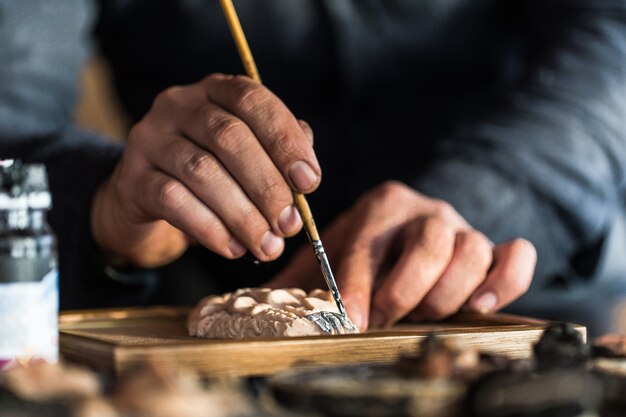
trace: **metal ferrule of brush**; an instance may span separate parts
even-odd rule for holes
[[[339,293],[334,276],[330,267],[328,259],[321,241],[319,240],[311,240],[316,256],[320,264],[323,276],[331,292],[339,310],[339,312],[342,316],[347,317],[347,313],[344,306]]]

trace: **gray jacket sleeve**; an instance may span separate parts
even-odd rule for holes
[[[537,277],[548,277],[558,271],[571,271],[570,259],[600,243],[616,217],[623,213],[626,160],[626,3],[618,0],[555,0],[538,2],[531,1],[515,2],[520,8],[513,13],[522,23],[518,29],[525,40],[525,74],[502,93],[495,110],[476,122],[468,124],[440,143],[436,160],[414,185],[422,191],[449,201],[477,228],[487,232],[495,242],[519,236],[527,237],[537,246],[539,257]]]
[[[71,308],[136,302],[136,297],[144,288],[123,285],[115,282],[103,274],[103,265],[90,239],[88,214],[92,195],[98,185],[111,171],[121,152],[121,147],[95,135],[72,128],[72,117],[80,68],[87,54],[93,14],[91,2],[84,0],[42,1],[0,0],[0,158],[19,158],[28,162],[43,162],[47,167],[54,206],[48,217],[59,243],[61,308]]]

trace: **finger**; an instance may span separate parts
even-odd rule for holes
[[[148,216],[159,219],[163,219],[175,227],[191,236],[206,247],[219,255],[229,258],[236,258],[241,256],[245,253],[245,249],[229,231],[216,214],[205,205],[186,187],[179,181],[170,176],[152,169],[142,180],[142,187],[138,187],[139,193],[137,200],[140,207]]]
[[[312,129],[309,124],[305,121],[301,119],[298,119],[298,124],[305,134],[306,138],[308,139],[311,146],[314,146],[314,134]]]
[[[486,236],[475,230],[471,229],[457,232],[452,259],[439,279],[417,307],[410,315],[411,320],[427,319],[432,320],[440,320],[457,312],[485,279],[492,262],[493,254],[493,245]]]
[[[302,228],[302,222],[294,205],[290,187],[247,125],[236,117],[211,103],[206,103],[189,116],[181,126],[182,133],[201,147],[215,155],[232,176],[241,186],[271,226],[274,233],[280,236],[293,236]],[[190,169],[202,170],[203,156],[191,160]]]
[[[186,86],[173,86],[166,89],[159,93],[154,100],[149,111],[141,121],[134,127],[140,127],[141,134],[145,132],[148,139],[155,140],[153,136],[155,132],[179,133],[179,127],[183,124],[190,113],[194,113],[194,110],[199,108],[207,101],[202,85],[191,84]]]
[[[516,239],[496,246],[494,250],[494,260],[493,267],[483,284],[478,288],[468,303],[468,309],[483,313],[492,312],[501,308],[513,301],[527,291],[531,283],[537,258],[536,250],[530,242],[524,239]]]
[[[465,225],[463,219],[447,204],[417,195],[412,189],[399,182],[389,181],[377,187],[368,193],[357,202],[351,212],[350,225],[346,233],[338,273],[338,285],[351,318],[361,329],[368,328],[372,293],[378,279],[385,274],[387,265],[395,261],[401,249],[394,249],[400,241],[398,237],[411,222],[415,215],[415,207],[419,207],[430,215],[439,217],[449,225]],[[381,324],[375,316],[383,314],[376,311],[373,316],[376,324]]]
[[[338,286],[343,298],[344,304],[353,323],[362,330],[368,329],[369,324],[370,310],[372,294],[379,273],[397,233],[398,227],[388,229],[367,227],[372,223],[366,218],[354,219],[346,235],[345,244],[337,273]]]
[[[196,246],[200,243],[192,236],[188,234],[185,234],[185,238],[187,242],[190,246]]]
[[[179,137],[162,138],[162,146],[158,148],[147,148],[148,159],[157,167],[182,183],[208,208],[216,215],[236,239],[253,253],[260,260],[270,260],[276,258],[282,252],[284,245],[283,239],[270,232],[270,226],[254,204],[239,185],[230,175],[219,161],[211,154],[205,151],[186,139]]]
[[[374,295],[372,309],[370,317],[371,323],[374,327],[392,324],[412,311],[422,300],[431,289],[449,265],[453,252],[456,232],[445,219],[435,216],[415,220],[407,230],[403,251],[400,257],[389,274]]]
[[[283,102],[264,86],[244,76],[228,77],[221,75],[211,75],[204,80],[208,99],[236,116],[249,126],[284,178],[289,180],[293,189],[302,192],[311,192],[320,184],[321,172],[317,159],[305,132],[301,128],[296,119]]]

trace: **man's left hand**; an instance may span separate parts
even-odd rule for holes
[[[463,308],[484,313],[496,311],[525,293],[531,282],[536,261],[536,251],[531,243],[521,238],[495,245],[482,233],[472,228],[452,206],[443,201],[427,197],[401,183],[388,182],[367,193],[347,212],[338,217],[321,236],[336,276],[337,282],[350,318],[361,329],[390,325],[407,316],[413,320],[440,320]],[[311,248],[303,247],[287,267],[268,284],[272,287],[297,287],[308,288],[324,286],[322,277]]]

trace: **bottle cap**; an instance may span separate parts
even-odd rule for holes
[[[0,162],[0,210],[25,209],[49,209],[51,206],[51,197],[49,191],[48,181],[45,166],[41,164],[23,164],[18,160],[4,160]]]

